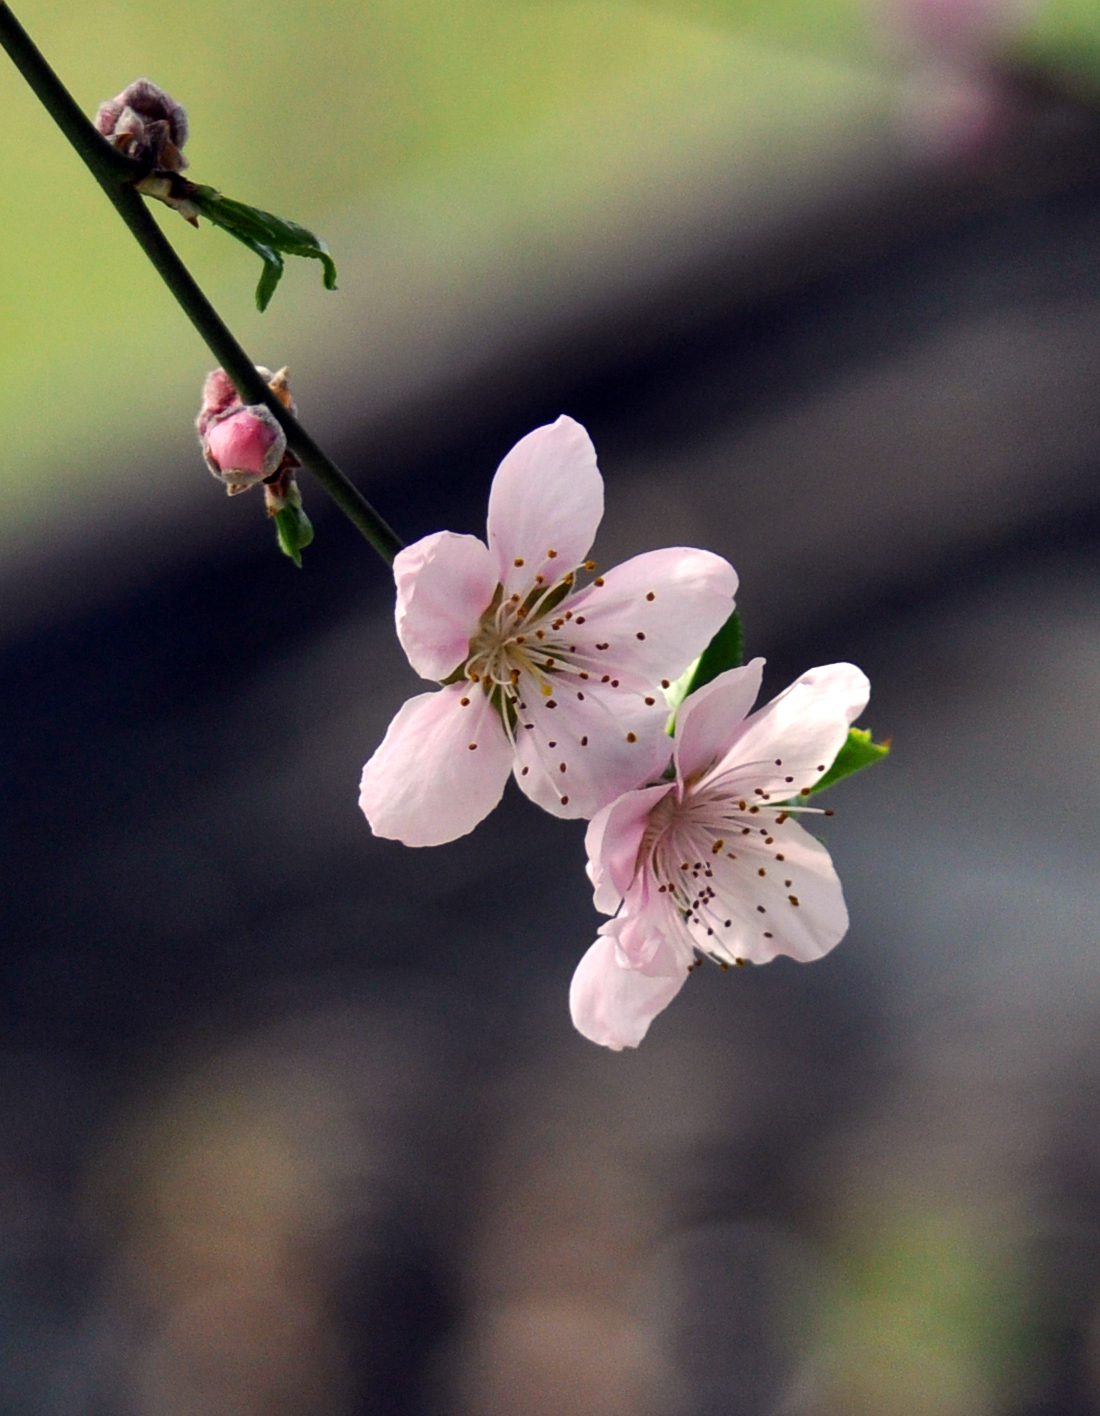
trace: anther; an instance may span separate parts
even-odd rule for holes
[[[785,887],[789,889],[793,883],[791,879],[786,879],[784,882]]]
[[[634,743],[638,740],[636,734],[632,732],[628,732],[626,735],[626,741],[630,743]]]
[[[610,683],[610,675],[606,674],[602,676],[601,681],[603,683]]]
[[[530,770],[528,766],[524,766],[521,771],[521,776],[526,776]]]
[[[833,809],[827,809],[823,812],[825,816],[830,817],[835,814]]]
[[[758,912],[762,914],[766,913],[765,907],[761,905],[756,906]]]
[[[602,587],[605,582],[603,577],[596,577],[592,584],[598,587]]]
[[[661,685],[662,689],[666,690],[670,688],[671,685],[669,680],[665,679],[661,679]]]
[[[776,819],[776,825],[778,826],[784,824],[789,818],[789,813],[785,811],[779,814]]]
[[[582,691],[577,691],[576,696],[579,701],[584,701],[585,696]]]
[[[723,971],[727,971],[729,966],[726,960],[719,960],[719,966]],[[714,931],[708,931],[708,933],[712,933]]]
[[[723,839],[717,839],[712,846],[711,852],[716,855],[720,853],[725,843]]]
[[[477,747],[477,743],[469,743],[469,750],[474,751]]]
[[[549,709],[556,708],[556,701],[551,698],[550,697],[547,701],[545,706]]]
[[[655,698],[648,696],[643,700],[647,706],[654,706],[655,702]]]
[[[578,625],[582,625],[586,622],[584,616],[577,616],[575,623]]]
[[[776,861],[785,861],[785,855],[781,853],[776,853]]]
[[[646,594],[646,600],[652,602],[655,598],[655,593],[651,591]]]
[[[762,877],[766,877],[766,869],[761,866],[758,870],[758,876]]]
[[[568,795],[564,795],[560,797],[560,801],[562,805],[568,804],[569,800]]]
[[[596,562],[589,560],[584,563],[584,569],[590,573],[596,570]]]
[[[596,649],[600,651],[606,651],[609,647],[609,643],[605,642],[596,644]]]
[[[778,767],[782,766],[782,759],[776,759],[774,764]]]
[[[613,688],[619,688],[619,680],[612,679],[609,685]]]
[[[636,637],[639,641],[643,641],[647,638],[644,632],[640,631],[636,633]]]
[[[785,776],[785,783],[792,783],[795,777],[792,776]]]
[[[460,701],[460,706],[469,706],[471,700],[467,697],[463,697]]]
[[[805,787],[799,790],[799,795],[802,797],[808,797],[811,793],[812,789],[809,787]]]
[[[555,748],[557,744],[556,741],[549,741],[547,746],[551,749]]]
[[[513,563],[516,568],[524,566],[524,558],[516,558]]]
[[[792,906],[799,906],[799,900],[797,896],[792,894],[787,897]]]
[[[579,671],[578,677],[583,680],[588,680],[590,676],[587,671]]]
[[[589,741],[587,736],[583,736],[580,741],[580,745],[583,747],[587,747]]]
[[[564,774],[567,770],[567,764],[563,762],[559,764],[559,771]]]
[[[552,559],[557,557],[558,553],[555,549],[548,549],[546,554],[548,558]]]

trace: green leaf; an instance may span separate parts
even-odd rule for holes
[[[832,765],[811,790],[812,795],[830,787],[842,779],[879,761],[890,752],[890,740],[880,744],[873,743],[870,731],[851,727],[848,737]]]
[[[688,683],[685,697],[699,689],[725,671],[743,665],[743,634],[739,613],[735,610],[714,636],[696,663],[694,673]]]
[[[312,525],[300,505],[295,505],[291,502],[274,514],[274,518],[278,542],[281,550],[301,569],[302,564],[301,551],[312,542],[314,535]]]
[[[240,241],[260,257],[265,266],[256,290],[256,303],[261,312],[267,308],[284,271],[283,255],[292,255],[321,261],[324,287],[330,290],[336,289],[336,267],[325,243],[312,232],[297,223],[225,197],[213,187],[196,185],[188,196],[202,216]]]
[[[743,638],[740,617],[735,610],[713,637],[705,650],[665,692],[665,697],[672,712],[666,729],[669,735],[674,735],[677,711],[686,697],[728,669],[742,666]]]

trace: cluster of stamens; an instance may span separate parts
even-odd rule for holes
[[[470,642],[468,658],[456,674],[485,693],[498,713],[509,738],[515,747],[519,732],[536,730],[528,709],[528,695],[537,695],[543,708],[552,710],[559,706],[554,694],[572,693],[582,702],[592,687],[619,689],[620,679],[604,669],[611,643],[591,640],[591,629],[584,636],[576,633],[587,621],[584,613],[566,605],[577,588],[577,568],[554,580],[538,573],[528,594],[508,593],[499,585]],[[568,806],[569,796],[565,789],[568,759],[556,762],[560,777],[559,802]],[[565,753],[556,740],[549,738],[545,747]],[[594,562],[588,561],[580,568],[591,574],[597,569]],[[624,732],[625,741],[632,744],[638,739],[633,731]],[[599,589],[606,582],[596,575],[590,583]],[[644,699],[647,706],[655,706],[657,698],[651,694]],[[588,736],[581,736],[576,745],[587,749]],[[546,551],[548,562],[557,558],[556,550]],[[639,641],[647,637],[640,628],[633,633]],[[651,603],[657,596],[652,590],[644,598]],[[462,705],[467,707],[472,699],[463,696]],[[525,765],[519,771],[525,777],[530,769]],[[521,569],[522,558],[513,563]]]
[[[657,893],[668,897],[676,918],[695,954],[708,957],[724,968],[746,962],[725,944],[722,936],[735,927],[713,882],[725,861],[736,862],[741,851],[737,893],[741,894],[747,877],[767,878],[774,866],[786,892],[792,891],[793,879],[783,874],[786,858],[776,834],[793,815],[812,814],[831,816],[833,812],[803,805],[813,787],[799,788],[781,802],[772,804],[773,792],[755,786],[745,795],[731,796],[729,779],[735,773],[740,782],[757,764],[739,764],[734,770],[685,782],[682,797],[672,790],[652,810],[638,855],[638,868],[646,870],[657,883]],[[769,941],[775,938],[775,928],[769,928],[768,905],[756,903],[761,938]],[[798,909],[801,902],[795,893],[786,893],[786,906]],[[703,958],[698,956],[688,969],[702,966]],[[771,858],[769,864],[755,864],[762,856]],[[793,785],[795,776],[787,775],[784,785]],[[773,765],[783,767],[781,758]]]

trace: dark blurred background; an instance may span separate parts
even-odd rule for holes
[[[481,3],[280,8],[179,5],[168,19],[113,2],[85,19],[27,0],[18,11],[88,109],[146,71],[192,107],[194,176],[323,229],[342,266],[339,296],[293,268],[263,322],[249,308],[255,264],[210,233],[166,225],[260,360],[289,364],[304,419],[408,540],[442,527],[481,534],[491,472],[518,436],[565,410],[592,432],[608,487],[602,564],[660,544],[704,544],[738,566],[748,651],[767,655],[769,692],[813,664],[849,658],[872,677],[868,724],[895,743],[890,760],[838,790],[827,835],[853,916],[850,936],[821,963],[698,973],[635,1054],[602,1052],[571,1031],[567,984],[598,923],[583,872],[583,827],[543,816],[515,791],[470,838],[427,852],[373,839],[355,804],[359,769],[416,681],[393,637],[390,576],[305,481],[318,536],[300,573],[278,555],[258,502],[223,499],[188,433],[208,358],[10,71],[0,79],[6,201],[0,405],[8,446],[1,578],[0,1409],[18,1416],[1077,1416],[1100,1411],[1100,481],[1100,38],[1088,7]]]

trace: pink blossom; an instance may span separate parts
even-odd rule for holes
[[[577,966],[569,1002],[576,1028],[591,1040],[614,1049],[638,1045],[654,1016],[669,1004],[703,956],[720,963],[765,962],[782,953],[807,962],[827,953],[844,936],[849,923],[842,890],[827,850],[793,819],[814,809],[799,804],[833,762],[870,693],[867,678],[851,664],[834,664],[809,671],[770,703],[749,715],[760,686],[763,659],[724,673],[688,698],[679,710],[675,736],[674,779],[630,791],[602,809],[589,824],[586,841],[597,909],[614,915]]]
[[[243,405],[235,387],[223,370],[217,368],[204,381],[201,407],[196,423],[204,458],[212,474],[225,484],[229,495],[240,493],[261,482],[273,478],[283,463],[287,450],[285,433],[272,413],[263,405]],[[292,411],[296,411],[285,368],[274,374],[263,365],[255,367],[282,403]]]
[[[596,568],[585,559],[603,513],[603,487],[591,441],[582,426],[565,416],[525,436],[505,457],[494,478],[489,501],[487,545],[473,536],[436,532],[399,553],[395,561],[397,634],[414,669],[444,686],[407,701],[363,771],[360,804],[375,833],[416,846],[439,844],[468,833],[498,803],[511,770],[527,795],[556,816],[588,817],[619,794],[661,771],[668,759],[667,706],[660,691],[699,654],[732,611],[737,576],[726,560],[704,551],[679,547],[642,554],[580,588],[579,576]]]
[[[270,411],[262,405],[243,407],[214,423],[205,437],[203,451],[209,465],[226,484],[230,493],[241,491],[276,472],[286,448],[285,434]]]

